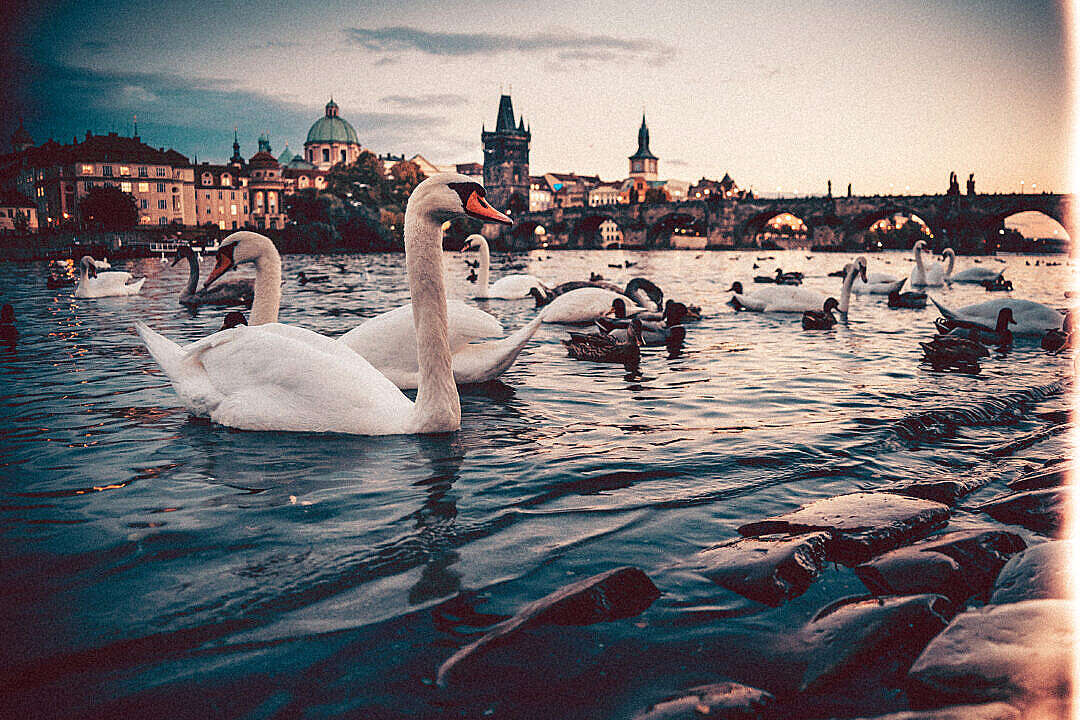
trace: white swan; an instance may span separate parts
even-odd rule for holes
[[[540,316],[505,338],[483,342],[477,341],[503,333],[502,327],[496,319],[487,313],[457,300],[448,300],[449,326],[448,337],[455,381],[459,384],[478,383],[495,379],[512,365],[527,342],[532,338],[542,321]],[[337,340],[361,355],[402,390],[416,388],[419,379],[412,305],[408,304],[368,319]]]
[[[915,262],[916,266],[912,270],[908,282],[910,286],[918,287],[923,286],[942,286],[948,281],[955,259],[955,255],[951,249],[947,249],[943,254],[950,257],[948,269],[940,263],[924,264],[922,255],[926,245],[925,240],[918,240],[913,247]]]
[[[122,296],[138,294],[146,279],[145,276],[131,283],[132,277],[130,273],[118,271],[104,272],[98,272],[97,263],[91,256],[84,256],[81,260],[81,269],[74,296],[78,298],[94,298],[114,296]]]
[[[626,309],[625,316],[632,316],[645,310],[624,295],[606,289],[594,287],[584,287],[561,294],[547,305],[541,314],[542,322],[571,324],[590,323],[603,316],[612,309],[614,300],[621,299]]]
[[[865,273],[867,262],[865,257],[859,257],[856,261],[863,269],[866,278],[865,282],[861,277],[856,278],[851,290],[857,295],[866,294],[882,294],[887,295],[895,289],[899,290],[903,284],[904,280],[885,273]]]
[[[742,282],[735,282],[731,288],[736,292],[731,302],[739,309],[761,312],[782,312],[803,313],[809,311],[822,312],[827,295],[817,291],[800,287],[781,285],[764,287],[751,293],[742,293]],[[848,263],[844,269],[845,273],[838,310],[843,313],[848,313],[852,286],[857,275],[865,278],[865,265],[861,266],[857,263]]]
[[[1004,269],[995,269],[987,267],[971,267],[953,274],[951,272],[953,265],[952,259],[950,259],[948,278],[950,282],[959,283],[980,284],[986,281],[994,281],[1000,279],[1004,273]],[[945,254],[953,254],[952,249],[946,249]]]
[[[1064,315],[1051,307],[1032,301],[1008,298],[1000,298],[955,309],[949,308],[931,296],[930,298],[944,317],[973,323],[990,330],[995,329],[999,312],[1006,307],[1011,309],[1015,325],[1008,328],[1015,335],[1034,335],[1041,336],[1051,330],[1061,329]]]
[[[529,296],[530,290],[534,287],[544,289],[543,285],[536,277],[526,274],[513,274],[505,276],[494,282],[489,284],[490,260],[490,252],[488,243],[485,237],[479,234],[472,234],[466,240],[461,252],[463,253],[473,248],[478,248],[480,255],[478,281],[478,293],[476,297],[494,299],[521,299]]]
[[[252,232],[232,233],[219,250],[217,265],[206,284],[241,262],[256,263],[256,287],[250,322],[259,323],[222,331],[182,348],[139,323],[138,332],[190,412],[234,428],[257,430],[332,432],[372,435],[445,432],[460,428],[460,404],[451,364],[441,246],[441,223],[463,216],[504,223],[512,221],[485,202],[483,187],[461,174],[437,174],[418,185],[408,200],[405,216],[405,262],[414,309],[419,370],[416,403],[409,401],[391,381],[345,344],[308,330],[275,323],[281,276],[280,258],[269,239]]]

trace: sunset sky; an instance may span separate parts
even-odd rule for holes
[[[571,171],[624,178],[644,107],[661,176],[691,180],[728,174],[761,193],[821,193],[830,178],[837,193],[851,181],[856,193],[944,192],[949,172],[975,173],[979,190],[1066,190],[1067,86],[1064,26],[1059,6],[1045,0],[965,2],[648,2],[625,0],[594,2],[369,2],[274,3],[173,1],[138,3],[87,0],[67,3],[41,3],[5,10],[7,39],[16,39],[4,78],[3,149],[20,116],[37,140],[67,140],[88,130],[130,132],[134,112],[144,141],[219,162],[231,154],[232,128],[239,125],[243,153],[251,156],[259,133],[269,131],[275,152],[301,149],[307,130],[332,94],[365,146],[376,152],[420,153],[435,163],[481,161],[480,124],[494,125],[500,90],[512,88],[514,107],[532,127],[531,171]]]

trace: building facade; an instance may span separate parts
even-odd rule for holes
[[[23,195],[12,190],[0,193],[0,231],[36,232],[39,227],[36,205]]]
[[[362,148],[353,126],[339,116],[339,107],[331,98],[325,107],[324,117],[318,119],[310,128],[304,145],[304,160],[320,170],[327,170],[339,163],[350,164],[358,158]]]
[[[495,130],[490,133],[483,127],[481,135],[484,150],[483,181],[488,201],[496,208],[510,214],[527,211],[530,206],[529,150],[532,134],[527,128],[522,116],[515,126],[511,96],[501,95]]]

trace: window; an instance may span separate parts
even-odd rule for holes
[[[340,152],[340,161],[341,163],[345,163],[347,162],[346,155],[346,150],[342,149]]]
[[[229,186],[231,183],[231,179],[230,175],[226,173],[221,176],[221,186]]]
[[[222,191],[218,191],[218,200],[223,199],[223,193]]]
[[[330,158],[330,153],[329,149],[324,148],[322,151],[323,161],[325,162],[329,162]]]
[[[162,167],[158,167],[157,169],[156,167],[156,176],[159,177],[165,177],[167,176],[167,172],[166,168]]]
[[[166,200],[164,199],[159,199],[158,202],[158,209],[162,210],[166,209]]]
[[[237,205],[235,204],[230,205],[231,211],[231,215],[237,215]]]
[[[144,198],[140,200],[140,208],[144,210],[149,208],[148,207],[148,200]]]
[[[145,182],[140,182],[138,185],[139,192],[149,192],[149,183]]]
[[[142,166],[138,167],[138,176],[141,177],[147,177],[148,175],[148,170],[145,166]]]
[[[81,174],[86,175],[93,175],[94,166],[87,164],[83,164],[81,167]]]
[[[201,177],[201,183],[204,185],[212,185],[212,175],[209,173],[203,173]]]
[[[120,176],[130,176],[130,168],[127,166],[121,166],[119,169]]]
[[[179,196],[174,195],[172,199],[173,199],[173,210],[178,211],[181,209],[180,204],[180,200]]]
[[[165,217],[160,217],[159,220],[159,225],[163,226],[167,224],[167,218]]]
[[[113,174],[113,169],[111,165],[104,165],[102,168],[102,174],[107,177],[111,177]]]
[[[160,183],[156,183],[156,191],[159,193],[164,193],[165,191],[165,183],[159,182]]]
[[[211,193],[207,192],[209,193],[206,193],[206,200],[211,200]]]
[[[230,192],[230,200],[234,200],[236,199],[236,195],[235,191],[231,191],[233,192]]]
[[[129,182],[121,182],[121,190],[126,193],[130,193],[132,190],[132,184]]]

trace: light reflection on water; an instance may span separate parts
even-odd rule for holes
[[[178,342],[194,341],[219,327],[225,310],[205,309],[193,315],[176,304],[187,271],[144,259],[121,268],[149,277],[141,296],[79,301],[68,288],[47,290],[45,264],[4,265],[0,297],[14,305],[22,338],[16,350],[0,352],[0,437],[3,624],[12,634],[0,647],[0,674],[27,673],[15,706],[29,709],[46,697],[72,708],[118,708],[126,700],[196,716],[218,697],[259,716],[296,703],[317,715],[387,706],[406,714],[459,708],[428,687],[436,666],[462,643],[427,608],[460,593],[480,611],[505,613],[574,579],[625,563],[656,573],[666,597],[646,617],[663,627],[673,602],[693,595],[657,569],[733,534],[737,524],[821,497],[900,479],[960,472],[1001,472],[1021,459],[987,460],[976,451],[1045,425],[1028,414],[1015,425],[972,427],[930,443],[906,444],[888,433],[889,423],[913,413],[1051,382],[1069,371],[1066,357],[1049,357],[1032,342],[987,360],[978,375],[938,373],[920,364],[918,341],[932,335],[935,310],[888,310],[882,297],[854,299],[848,324],[823,332],[803,332],[798,317],[736,314],[725,303],[731,282],[782,269],[806,272],[806,286],[838,294],[840,279],[824,277],[853,257],[797,251],[695,253],[532,252],[523,269],[552,284],[598,272],[620,284],[636,274],[652,278],[672,297],[702,305],[705,318],[689,327],[687,344],[674,358],[663,348],[644,350],[640,372],[570,360],[559,342],[566,328],[546,324],[499,385],[464,391],[462,431],[444,436],[370,438],[234,432],[190,419],[131,329],[136,318]],[[333,335],[409,299],[400,256],[288,257],[281,320]],[[1006,273],[1021,296],[1063,308],[1071,267],[1036,268],[1033,257],[1007,256]],[[839,570],[791,607],[729,625],[735,631],[772,633],[831,599],[824,589],[859,585]],[[601,716],[679,678],[639,660],[636,680],[609,692],[613,699],[568,715]],[[669,647],[666,631],[612,625],[605,630],[614,645]],[[533,317],[532,300],[478,302],[512,331]],[[996,297],[974,285],[930,290],[954,306]],[[446,254],[451,293],[464,296],[473,289],[459,256]],[[908,254],[870,255],[870,271],[910,273]],[[299,286],[299,269],[329,274],[329,282]],[[281,666],[296,678],[265,683]],[[495,257],[493,278],[506,272],[506,257]],[[606,267],[625,258],[637,263],[627,271]],[[1045,456],[1053,441],[1021,456]]]

